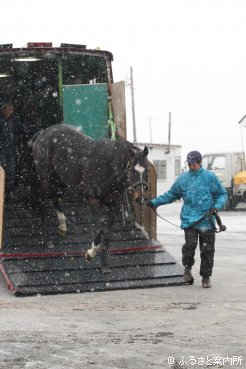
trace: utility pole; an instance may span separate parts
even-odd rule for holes
[[[133,69],[134,68],[130,67],[130,80],[131,96],[132,114],[133,132],[133,142],[135,142],[137,141],[136,134],[136,128],[135,113],[135,109],[134,92],[133,75]]]
[[[168,143],[170,149],[171,139],[171,112],[169,112],[169,119],[168,134]]]
[[[152,117],[150,117],[148,118],[149,122],[149,126],[150,140],[151,145],[153,143],[152,140]]]
[[[245,128],[246,126],[246,115],[244,115],[242,119],[237,123],[240,124],[241,134],[241,145],[243,157],[244,159],[242,163],[242,167],[241,170],[245,170],[245,156],[244,145],[243,128]]]
[[[170,153],[171,139],[171,112],[169,112],[169,117],[168,132],[168,145],[167,149],[165,153],[168,154]]]

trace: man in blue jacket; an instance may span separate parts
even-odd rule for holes
[[[156,208],[161,205],[166,205],[182,198],[184,203],[181,212],[181,228],[184,229],[185,239],[185,243],[182,248],[182,262],[185,269],[183,278],[186,283],[193,284],[194,280],[191,271],[195,261],[194,257],[196,248],[199,241],[201,261],[200,268],[200,274],[202,277],[202,286],[205,288],[211,288],[211,283],[210,278],[212,274],[214,260],[215,244],[215,234],[214,217],[212,217],[212,225],[209,217],[204,217],[205,214],[214,214],[223,209],[228,199],[228,195],[218,178],[213,172],[206,170],[202,167],[202,157],[199,151],[190,151],[187,156],[187,162],[189,167],[189,171],[183,173],[179,176],[171,187],[169,191],[149,201],[149,206]]]

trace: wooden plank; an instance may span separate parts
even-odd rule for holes
[[[117,136],[125,140],[127,135],[126,130],[126,117],[125,96],[125,85],[124,81],[120,81],[120,82],[110,84],[110,93],[112,100],[112,106],[113,110],[114,118],[117,128]]]
[[[136,218],[137,222],[142,226],[143,226],[145,230],[150,236],[153,240],[157,240],[157,228],[156,215],[150,207],[139,205],[136,203],[134,203],[134,211]],[[149,187],[149,197],[152,198],[156,197],[157,189],[157,177],[156,170],[153,164],[149,162],[148,161],[149,171],[149,179],[148,183]]]

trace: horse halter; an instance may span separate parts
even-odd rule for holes
[[[142,180],[143,181],[138,181],[132,184],[131,185],[132,188],[135,189],[139,186],[145,186],[147,191],[149,188],[149,186],[147,182]]]
[[[146,190],[150,189],[149,188],[149,186],[148,182],[141,179],[141,180],[134,182],[131,181],[131,167],[129,161],[127,164],[127,175],[129,183],[131,188],[135,189],[140,186],[145,186]]]

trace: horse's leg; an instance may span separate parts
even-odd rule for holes
[[[49,216],[48,205],[49,201],[50,183],[50,173],[48,169],[48,163],[47,163],[43,161],[41,165],[39,161],[36,170],[39,185],[38,187],[40,210],[41,214],[42,228],[42,232],[43,244],[44,244],[49,248],[53,248],[54,246],[53,241],[49,239],[48,240],[47,225]]]
[[[59,199],[57,196],[52,199],[54,208],[55,208],[56,213],[59,224],[58,229],[58,231],[61,236],[65,236],[67,231],[66,219],[65,215],[62,210],[59,203]]]
[[[126,192],[123,198],[122,202],[122,206],[124,213],[125,219],[125,223],[127,218],[128,218],[132,227],[134,226],[134,222],[132,214],[133,212],[132,206],[130,201],[129,200],[129,193]],[[125,213],[126,211],[126,215]]]
[[[42,229],[42,242],[44,245],[47,241],[47,230],[46,223],[48,215],[47,204],[47,203],[42,195],[40,201],[39,207],[40,206],[41,221]]]
[[[67,232],[66,218],[64,212],[63,212],[59,202],[59,198],[61,197],[62,191],[62,186],[64,190],[64,186],[61,182],[57,174],[53,168],[54,167],[51,167],[49,172],[50,176],[50,195],[57,217],[59,224],[58,228],[58,232],[61,236],[65,236]]]
[[[111,272],[110,267],[108,263],[108,248],[110,240],[110,232],[106,230],[108,229],[103,230],[101,229],[97,234],[92,243],[91,248],[86,251],[85,257],[87,261],[92,261],[90,260],[94,259],[97,254],[97,253],[101,251],[100,255],[102,267],[102,271],[103,273],[107,273]],[[103,242],[101,242],[102,240],[102,235],[103,237]]]
[[[108,249],[111,237],[111,229],[113,224],[115,212],[115,207],[111,206],[105,206],[99,210],[99,215],[99,231],[93,241],[90,249],[88,249],[85,255],[87,261],[91,261],[97,254],[101,250],[100,255],[102,267],[102,273],[106,273],[110,272],[110,268],[108,262]]]
[[[44,179],[41,183],[41,192],[39,198],[40,196],[40,211],[41,215],[42,231],[42,236],[43,240],[42,241],[47,247],[52,248],[54,247],[53,243],[50,239],[48,242],[47,226],[48,214],[48,180]]]
[[[105,206],[104,211],[104,215],[105,216],[100,219],[101,224],[100,226],[103,230],[103,239],[100,256],[101,260],[102,267],[102,271],[103,273],[107,273],[111,272],[110,267],[108,260],[108,250],[111,238],[111,234],[112,228],[113,223],[116,210],[114,206],[110,205],[109,206]]]
[[[96,255],[99,250],[100,252],[101,246],[101,239],[102,237],[103,231],[104,230],[100,229],[93,241],[90,249],[88,249],[85,255],[85,257],[87,261],[90,261],[95,258]]]

